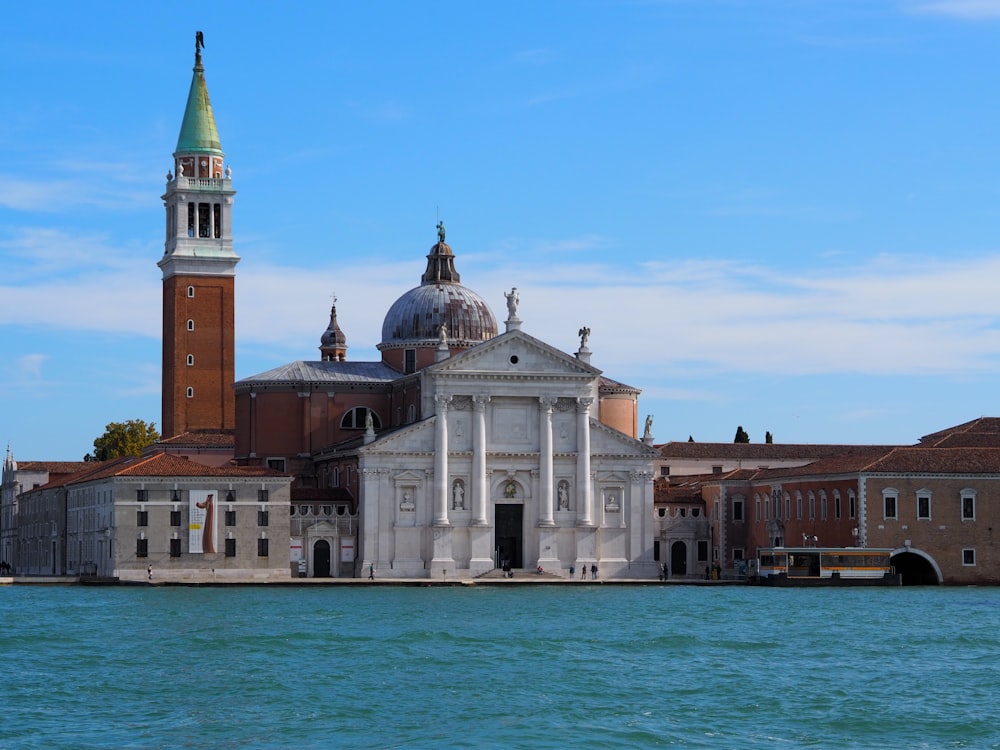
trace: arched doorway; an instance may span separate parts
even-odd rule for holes
[[[903,586],[932,585],[938,585],[942,583],[939,571],[933,561],[925,555],[911,550],[906,550],[892,556],[890,561],[896,572],[901,575],[901,581]]]
[[[671,574],[675,576],[683,575],[687,575],[687,545],[682,541],[676,541],[672,544],[670,556],[671,560],[670,567]]]
[[[316,541],[313,547],[313,577],[331,577],[331,550],[329,542],[321,539]]]

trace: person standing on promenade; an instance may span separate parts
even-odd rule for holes
[[[373,581],[375,580],[375,576],[374,575],[375,571],[373,563],[370,563],[369,570],[369,580]]]
[[[147,576],[149,581],[153,580],[152,579],[152,567],[150,563],[148,566],[147,564]]]
[[[591,566],[591,570],[592,580],[596,580],[598,576],[598,569],[596,565],[597,564],[592,564]]]
[[[587,578],[587,567],[584,563],[581,567],[581,580],[586,580]]]
[[[575,576],[575,566],[571,564],[570,568],[569,569],[569,577],[571,581]]]

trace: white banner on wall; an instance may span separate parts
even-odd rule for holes
[[[349,563],[350,562],[354,562],[355,559],[354,538],[341,538],[341,562]]]
[[[297,562],[303,559],[303,543],[301,538],[291,537],[290,540],[290,562]]]
[[[189,552],[194,554],[203,553],[215,554],[216,550],[216,503],[218,496],[218,492],[213,490],[190,490],[189,495]]]

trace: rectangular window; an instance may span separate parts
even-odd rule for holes
[[[181,540],[177,538],[170,539],[169,551],[170,557],[175,558],[179,558],[181,555]]]
[[[285,472],[286,462],[284,458],[267,458],[267,464],[268,468],[276,471]]]
[[[896,496],[886,496],[884,499],[884,519],[893,519],[897,518]]]
[[[827,520],[828,516],[828,502],[826,496],[821,496],[821,502],[820,500],[821,508],[821,520]]]
[[[258,489],[258,501],[264,503],[268,502],[269,492],[267,489]]]
[[[137,539],[136,550],[136,558],[146,558],[148,555],[148,539],[141,538],[143,539]]]
[[[962,499],[962,520],[975,520],[975,498],[971,496],[964,496]]]
[[[924,495],[917,496],[917,518],[921,520],[930,520],[931,516],[931,497]]]
[[[188,202],[188,237],[195,237],[195,204],[192,202]]]
[[[265,510],[259,510],[257,514],[257,525],[260,527],[265,527],[269,525],[269,512]]]
[[[723,471],[723,466],[719,465],[716,465],[712,467],[712,474],[715,475],[721,475]]]
[[[975,549],[971,548],[967,548],[962,550],[962,554],[963,566],[976,566]]]
[[[803,499],[801,495],[797,495],[796,500],[797,520],[802,520],[803,516]]]
[[[415,349],[406,349],[404,352],[404,374],[410,374],[416,372],[416,353]]]
[[[741,522],[744,520],[743,509],[743,500],[733,500],[733,522]]]
[[[171,510],[170,513],[170,525],[172,526],[179,527],[181,524],[181,510]]]
[[[269,541],[267,538],[257,539],[258,545],[258,557],[268,557],[268,545]]]
[[[814,495],[810,494],[809,499],[809,520],[815,520],[816,516],[816,501]]]
[[[147,490],[143,489],[137,489],[136,492],[136,498],[138,502],[145,502],[148,497]]]
[[[654,540],[653,545],[653,553],[654,561],[660,561],[660,540]]]
[[[232,527],[236,526],[236,510],[225,510],[225,525],[228,527]]]
[[[835,517],[837,520],[841,519],[842,512],[841,499],[839,495],[836,495],[834,500],[835,506]]]
[[[228,538],[224,540],[225,546],[224,552],[226,557],[236,557],[236,538]]]
[[[660,475],[663,477],[668,477],[670,474],[670,467],[668,466],[661,466],[660,469]]]
[[[755,520],[759,522],[761,519],[761,502],[758,498],[755,502]]]
[[[697,542],[697,562],[708,562],[708,542],[703,540]]]
[[[217,203],[213,205],[214,217],[213,215],[214,238],[218,239],[221,238],[221,204]]]
[[[148,511],[141,510],[137,512],[136,525],[142,527],[148,526]]]
[[[852,493],[849,497],[849,518],[853,520],[856,516],[856,498]]]
[[[733,558],[734,562],[739,561],[744,559],[744,552],[743,548],[733,548]]]

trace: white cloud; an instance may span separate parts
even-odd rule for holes
[[[573,262],[579,249],[611,247],[611,240],[591,235],[557,240],[519,239],[506,241],[503,252],[460,257],[463,281],[489,302],[503,331],[504,291],[519,287],[525,331],[564,350],[576,351],[580,326],[590,326],[594,364],[620,378],[638,373],[646,384],[666,372],[746,372],[787,375],[818,374],[974,375],[996,370],[1000,362],[1000,302],[991,282],[1000,275],[1000,256],[957,258],[944,262],[905,257],[879,257],[866,264],[795,273],[784,268],[722,260],[682,260],[638,265],[608,261]],[[0,292],[0,326],[20,326],[159,337],[161,280],[152,268],[153,251],[134,252],[108,246],[102,237],[74,237],[46,230],[27,230],[0,244],[13,268]],[[253,351],[258,362],[316,358],[319,339],[328,322],[332,294],[338,297],[338,315],[354,360],[372,357],[390,303],[419,282],[422,260],[402,262],[364,257],[353,263],[306,268],[242,262],[237,277],[237,340],[242,351]]]

